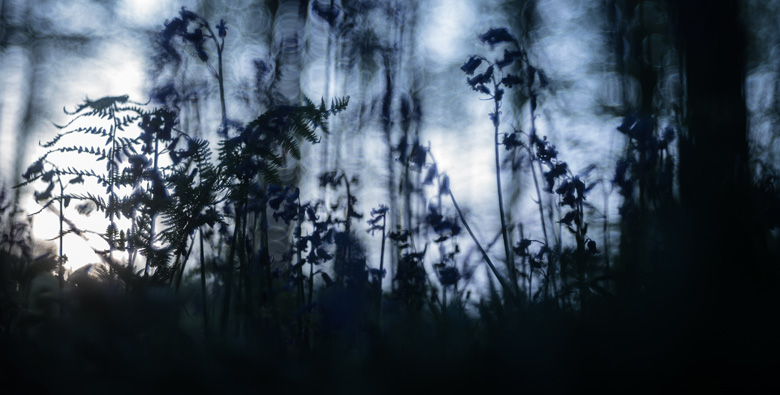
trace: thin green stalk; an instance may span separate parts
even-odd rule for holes
[[[556,231],[554,217],[555,212],[552,199],[549,200],[548,215],[549,221],[553,226],[551,227],[553,235],[552,236],[555,241],[555,249],[554,253],[556,256],[560,256],[562,243],[561,239],[562,229],[562,225],[559,221],[557,224],[557,233]],[[551,278],[554,296],[557,304],[561,307],[565,307],[566,303],[561,300],[560,292],[556,283],[555,270],[552,271]],[[565,285],[566,271],[561,261],[560,268],[560,282],[562,288]],[[557,208],[558,217],[560,218],[560,205]]]
[[[203,235],[202,228],[199,228],[200,250],[200,259],[201,263],[200,272],[201,277],[202,297],[203,318],[204,326],[204,334],[207,339],[209,336],[209,322],[208,318],[207,297],[206,274],[206,270],[205,266],[206,264],[204,256],[204,248]]]
[[[310,268],[308,280],[308,305],[311,306],[313,299],[313,281],[314,283],[313,277],[314,273],[313,268],[314,270],[314,265],[313,263],[309,263]]]
[[[456,210],[460,218],[476,246],[478,247],[485,261],[501,285],[504,291],[512,293],[514,291],[509,288],[505,280],[501,276],[487,253],[481,245],[471,229],[451,190],[448,186],[447,191]],[[428,154],[431,158],[432,162],[436,165],[436,161],[431,149],[428,149]],[[441,181],[439,181],[439,182],[441,186]]]
[[[503,197],[501,179],[501,174],[499,154],[499,147],[500,143],[499,138],[500,112],[500,101],[494,96],[494,112],[493,116],[494,132],[494,139],[495,163],[498,201],[502,235],[504,247],[506,263],[509,274],[509,278],[512,283],[513,289],[518,287],[516,279],[513,256],[510,247],[508,231],[506,223],[503,202]],[[494,92],[499,89],[499,84],[494,80]]]
[[[307,322],[304,332],[304,343],[305,347],[310,348],[313,343],[310,339],[311,335],[310,332],[311,322],[312,320],[311,309],[313,298],[313,287],[314,263],[309,263],[310,268],[308,280],[308,285],[309,291],[308,295],[307,312],[306,318]]]
[[[330,98],[331,73],[331,52],[332,43],[331,28],[330,24],[326,24],[326,30],[327,43],[326,46],[325,70],[324,83],[324,98]],[[322,135],[324,146],[322,150],[321,169],[329,169],[329,158],[330,140],[327,135]],[[322,195],[323,201],[327,193],[327,189],[323,189]],[[333,0],[331,0],[330,5],[331,9],[334,9]],[[339,151],[337,147],[335,151]]]
[[[302,267],[303,263],[302,253],[301,249],[296,247],[296,255],[297,261],[296,268],[296,283],[298,302],[299,306],[303,306],[305,299],[305,293],[303,279],[303,271]],[[298,198],[298,211],[297,234],[300,238],[302,236],[302,232],[303,214],[301,207],[300,195]]]
[[[154,174],[157,174],[158,170],[159,144],[159,140],[158,136],[155,136],[154,158],[153,161],[153,170]],[[150,232],[149,241],[150,247],[153,245],[155,236],[155,225],[156,213],[150,213]],[[153,256],[151,253],[147,258],[144,271],[144,276],[147,277],[151,266],[153,262]],[[153,194],[152,199],[153,201],[157,201],[158,197]],[[154,187],[152,190],[155,191]]]
[[[177,294],[182,280],[183,274],[185,270],[188,259],[194,245],[194,239],[190,241],[190,246],[186,253],[185,253],[181,268],[178,274],[175,289],[175,291]]]
[[[537,132],[535,122],[536,117],[535,112],[537,104],[536,99],[536,94],[533,89],[530,79],[526,84],[527,95],[530,99],[530,120],[531,130],[529,136],[529,143],[526,147],[531,157],[531,169],[538,201],[537,204],[540,215],[540,220],[544,237],[545,245],[548,249],[550,245],[547,232],[541,193],[535,167],[534,169],[533,162],[537,162],[540,174],[543,174],[541,161],[535,160],[531,147],[533,143],[530,136],[537,137]],[[548,274],[544,280],[545,298],[549,293],[549,285],[551,278],[554,283],[554,262],[551,255],[549,255],[548,270]]]
[[[353,211],[352,210],[352,198],[350,182],[345,171],[341,170],[342,174],[340,177],[345,181],[346,193],[347,200],[346,204],[344,221],[346,242],[344,248],[340,249],[335,261],[335,269],[338,283],[343,283],[344,279],[345,270],[350,261],[352,249],[351,246],[351,224]]]
[[[223,68],[222,47],[218,47],[218,68],[220,95],[220,99],[222,115],[222,126],[224,131],[227,132],[227,122],[226,109],[224,87],[223,72]],[[223,41],[223,47],[224,45],[224,39]]]
[[[234,319],[235,325],[235,332],[236,336],[240,336],[241,322],[241,307],[245,307],[245,304],[242,304],[242,299],[244,296],[244,273],[243,266],[239,261],[239,265],[238,288],[236,294],[236,318]],[[239,256],[240,254],[240,246],[239,248]]]
[[[608,218],[607,214],[609,211],[609,195],[605,193],[604,202],[603,227],[603,244],[605,259],[606,273],[609,277],[611,269],[610,267],[609,252],[609,247],[610,239],[609,241],[608,222]]]
[[[217,37],[214,33],[207,21],[202,19],[203,24],[207,29],[215,45],[217,51],[218,65],[217,77],[219,86],[221,110],[223,132],[227,133],[227,124],[226,107],[224,87],[223,62],[223,57],[222,55],[225,43],[224,41],[224,37],[221,37],[220,41],[217,41]]]
[[[64,186],[62,183],[61,177],[58,174],[58,181],[60,185],[59,210],[59,248],[58,271],[59,287],[60,293],[60,297],[62,297],[62,293],[64,286],[64,279],[63,256],[64,231],[63,227],[64,223],[64,206],[63,202],[64,190]],[[62,313],[62,309],[60,309],[60,313]]]
[[[546,227],[546,222],[545,220],[541,193],[535,168],[534,169],[533,162],[535,162],[534,157],[529,145],[528,150],[529,154],[531,157],[531,170],[537,196],[537,204],[539,212],[543,233],[544,238],[545,246],[549,248],[549,241],[547,232]],[[548,288],[549,278],[549,274],[545,280],[545,288]],[[552,260],[550,258],[549,267],[553,266]],[[545,291],[546,294],[549,291]],[[529,276],[530,278],[530,271]]]
[[[378,323],[382,322],[381,321],[382,305],[381,301],[382,299],[382,292],[384,265],[384,253],[385,249],[386,229],[386,218],[387,212],[383,216],[382,233],[382,237],[380,255],[379,277],[379,281],[377,293],[377,301]]]
[[[301,249],[296,247],[296,256],[297,260],[296,269],[296,289],[298,306],[303,308],[305,301],[305,294],[303,278],[303,271],[302,267],[303,263]],[[299,238],[302,236],[302,232],[303,212],[301,208],[300,194],[297,200],[298,200],[298,221],[296,225],[297,229],[296,231]],[[302,338],[302,344],[305,344],[308,336],[307,329],[303,320],[299,320],[299,326],[298,331]]]
[[[586,278],[586,270],[585,266],[587,258],[587,253],[585,250],[585,234],[583,226],[584,220],[583,205],[581,199],[577,204],[577,230],[577,259],[579,283],[580,303],[580,309],[582,312],[587,304],[584,300],[587,296],[588,288],[585,284]]]
[[[248,260],[247,257],[247,246],[246,242],[247,238],[248,222],[248,200],[245,197],[243,215],[244,217],[242,227],[243,233],[241,239],[241,248],[239,251],[239,259],[244,285],[244,300],[245,316],[244,318],[245,334],[248,334],[248,328],[252,315],[252,286]]]
[[[224,337],[226,333],[229,315],[233,277],[233,262],[235,255],[236,246],[240,224],[239,216],[237,214],[234,226],[233,236],[226,264],[225,297],[223,301],[223,304],[221,320],[221,332]]]
[[[114,198],[114,185],[119,172],[116,168],[115,158],[117,150],[116,141],[116,133],[118,126],[118,121],[115,115],[116,104],[112,104],[109,109],[109,118],[114,121],[109,130],[109,139],[111,146],[109,150],[108,161],[108,198],[109,222],[111,231],[108,235],[109,249],[109,261],[113,261],[114,245],[114,237],[116,233],[116,227],[114,219],[114,210],[117,203]],[[109,272],[113,277],[114,271],[113,266],[109,264]]]
[[[453,194],[451,190],[448,190],[449,195],[458,214],[466,229],[477,247],[481,253],[485,261],[505,291],[511,292],[511,290],[506,282],[503,278],[498,272],[495,266],[490,258],[479,242],[468,224],[462,211],[457,203]]]
[[[345,231],[348,238],[350,233],[352,213],[352,197],[350,189],[350,183],[347,176],[346,172],[342,169],[343,177],[345,182],[347,198],[347,206],[345,222]],[[347,245],[349,246],[349,242]]]
[[[266,285],[267,289],[266,291],[270,302],[273,301],[273,279],[269,252],[268,230],[267,205],[264,201],[261,211],[260,225],[261,253],[260,260],[265,272]]]
[[[531,157],[531,170],[538,201],[537,200],[537,205],[539,209],[540,216],[540,220],[542,227],[545,243],[549,248],[549,241],[546,226],[546,222],[544,216],[544,212],[543,208],[541,191],[539,185],[536,170],[533,165],[535,161],[539,166],[539,171],[542,172],[541,163],[534,159],[530,144],[526,147],[528,152]],[[532,122],[531,125],[531,135],[536,135],[535,122],[533,121],[534,115],[533,109],[531,115]]]
[[[528,290],[528,300],[531,301],[532,299],[532,288],[533,266],[529,264],[528,272],[527,270]],[[524,235],[523,226],[521,223],[519,226],[520,237],[521,241],[525,239]],[[525,272],[525,266],[527,259],[527,254],[524,254],[522,260],[523,264],[522,267]]]

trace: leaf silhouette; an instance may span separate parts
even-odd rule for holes
[[[218,34],[220,38],[224,38],[226,36],[228,28],[225,23],[224,19],[221,19],[219,24],[216,27],[218,31]]]
[[[489,66],[487,70],[483,73],[477,75],[471,78],[467,78],[467,82],[472,88],[477,89],[477,86],[483,84],[489,83],[493,75],[493,66]]]
[[[480,66],[482,62],[482,58],[478,56],[473,56],[469,58],[469,60],[463,65],[462,65],[460,69],[468,75],[473,75],[476,69]]]
[[[523,81],[520,77],[517,76],[512,74],[508,74],[500,81],[502,85],[507,86],[505,87],[511,88],[515,85],[520,85],[524,82]]]
[[[491,28],[486,32],[478,37],[483,43],[487,43],[492,47],[497,44],[504,42],[516,42],[515,38],[509,32],[507,28]]]
[[[558,222],[567,225],[571,226],[573,222],[578,222],[579,215],[578,211],[574,210],[569,212]]]
[[[596,254],[600,252],[597,248],[596,242],[593,240],[589,240],[587,244],[588,252],[591,254]]]
[[[505,48],[503,58],[497,61],[496,61],[495,65],[502,69],[512,64],[515,60],[520,58],[522,52],[518,51],[511,51]]]

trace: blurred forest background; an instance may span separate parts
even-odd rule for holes
[[[0,366],[0,385],[14,392],[188,390],[397,392],[416,388],[457,389],[471,380],[485,387],[576,392],[591,390],[768,390],[780,386],[773,378],[779,346],[780,195],[776,138],[780,95],[780,1],[756,1],[381,0],[253,1],[0,1]]]

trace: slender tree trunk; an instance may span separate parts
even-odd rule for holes
[[[388,214],[391,216],[390,221],[390,227],[393,229],[400,225],[399,207],[396,189],[394,163],[395,162],[392,135],[392,103],[394,96],[393,71],[394,65],[391,59],[392,55],[389,51],[383,54],[385,70],[385,90],[382,101],[382,106],[381,119],[385,143],[387,146],[387,159],[389,173],[387,186],[389,195],[390,207]],[[394,274],[397,270],[397,265],[400,260],[400,252],[396,251],[392,256],[391,261],[391,267]]]
[[[759,228],[749,220],[754,216],[750,197],[751,179],[748,162],[747,115],[744,92],[745,70],[745,29],[739,18],[740,12],[739,2],[734,0],[713,2],[692,0],[679,3],[677,10],[679,14],[681,42],[685,56],[685,72],[687,82],[688,134],[681,139],[680,178],[681,199],[692,227],[689,272],[687,278],[696,286],[690,289],[693,297],[708,305],[732,304],[736,293],[748,290],[736,287],[763,287],[771,277],[762,255],[762,236],[754,231]]]
[[[673,3],[684,60],[687,95],[687,133],[682,133],[679,144],[680,153],[679,174],[680,198],[684,214],[679,229],[671,230],[683,240],[679,269],[666,279],[665,288],[658,299],[665,301],[664,317],[671,314],[672,325],[685,325],[682,342],[689,345],[688,366],[694,364],[714,377],[754,375],[745,382],[769,382],[764,373],[775,367],[774,357],[780,349],[776,312],[780,303],[777,259],[769,259],[766,237],[753,204],[748,145],[747,114],[745,99],[746,38],[739,1],[688,0]]]

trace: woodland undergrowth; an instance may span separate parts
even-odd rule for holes
[[[390,202],[377,202],[369,213],[358,212],[358,186],[367,181],[342,169],[325,169],[318,175],[319,187],[328,190],[332,199],[318,199],[285,176],[310,143],[312,150],[330,130],[328,119],[348,115],[349,97],[270,104],[259,115],[246,122],[230,119],[222,55],[231,50],[229,28],[223,20],[215,26],[199,15],[182,8],[179,16],[167,21],[158,38],[159,58],[170,64],[191,60],[207,69],[219,89],[220,123],[216,131],[200,130],[201,122],[182,122],[193,113],[172,83],[155,89],[151,105],[120,96],[85,101],[66,113],[71,119],[49,140],[40,144],[43,153],[29,166],[17,188],[32,192],[41,209],[34,213],[21,213],[5,188],[0,193],[0,284],[0,332],[6,361],[15,361],[16,380],[0,379],[0,383],[59,393],[67,385],[128,391],[146,388],[219,391],[236,388],[291,392],[333,387],[354,393],[368,387],[394,394],[424,381],[442,388],[458,388],[462,380],[478,379],[485,388],[509,385],[560,392],[622,385],[655,372],[684,372],[686,361],[697,358],[674,346],[688,337],[673,335],[653,303],[654,269],[616,258],[618,249],[606,241],[607,214],[586,199],[596,185],[606,183],[618,189],[623,200],[620,212],[624,233],[645,225],[663,229],[665,216],[648,223],[655,213],[678,210],[673,191],[675,127],[660,128],[651,114],[630,113],[617,129],[629,142],[610,179],[594,179],[594,166],[573,170],[551,140],[538,133],[535,121],[553,82],[531,62],[527,49],[507,28],[492,28],[479,37],[489,55],[472,55],[461,68],[477,98],[492,101],[491,130],[475,131],[474,138],[493,140],[497,206],[500,223],[496,240],[481,240],[470,226],[470,213],[460,206],[450,186],[466,180],[451,179],[435,161],[436,148],[416,140],[393,147],[409,197],[425,209],[402,214],[408,227],[390,228]],[[101,260],[68,273],[66,234],[100,239],[106,248],[96,251]],[[42,211],[52,211],[60,221],[55,250],[41,254],[41,241],[31,239],[30,222]],[[539,217],[515,221],[504,195],[510,183],[527,186]],[[108,225],[100,232],[78,229],[78,216],[103,215]],[[526,124],[503,110],[517,102],[528,103]],[[765,201],[779,199],[772,178],[760,183]],[[475,295],[476,271],[485,271],[486,285]],[[286,243],[270,243],[281,227]],[[366,243],[377,243],[380,254],[372,257]],[[604,221],[604,233],[596,232],[596,221]],[[217,135],[216,148],[206,136]]]

